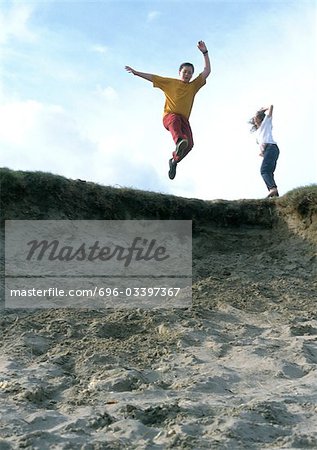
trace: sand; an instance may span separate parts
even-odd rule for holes
[[[193,306],[187,309],[131,310],[38,310],[34,311],[2,310],[0,322],[2,348],[0,360],[0,392],[1,404],[0,449],[173,449],[317,449],[317,391],[316,248],[312,243],[282,228],[220,228],[203,225],[193,239]]]

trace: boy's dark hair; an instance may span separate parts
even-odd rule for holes
[[[194,73],[194,66],[193,64],[188,62],[185,62],[181,64],[179,68],[179,73],[182,69],[182,68],[187,66],[192,68],[192,72]]]

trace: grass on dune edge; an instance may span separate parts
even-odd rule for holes
[[[2,225],[5,220],[21,219],[44,220],[117,220],[137,219],[158,220],[193,220],[193,225],[206,222],[218,226],[259,226],[272,227],[281,217],[287,221],[291,220],[293,228],[298,221],[299,228],[310,228],[313,235],[316,231],[317,213],[317,184],[295,188],[278,199],[240,200],[217,200],[209,201],[191,198],[186,198],[165,194],[122,187],[103,186],[95,183],[78,180],[72,180],[62,176],[44,172],[34,171],[16,171],[6,168],[0,168],[0,184],[1,218]]]

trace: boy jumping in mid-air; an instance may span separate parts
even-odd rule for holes
[[[190,151],[194,145],[191,127],[190,128],[189,119],[195,96],[199,89],[204,86],[211,70],[207,47],[203,41],[198,41],[198,49],[203,53],[205,65],[204,69],[192,82],[191,79],[194,72],[194,68],[193,64],[186,62],[182,64],[179,69],[179,75],[180,79],[168,78],[152,74],[139,72],[128,66],[124,67],[128,72],[152,82],[154,87],[160,88],[164,93],[166,98],[163,117],[163,125],[171,134],[176,146],[169,161],[169,178],[174,179],[176,175],[176,169],[177,165]]]

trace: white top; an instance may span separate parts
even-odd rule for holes
[[[272,133],[272,117],[266,115],[262,122],[260,126],[256,131],[256,140],[259,145],[268,144],[276,144],[276,142],[273,138]]]

